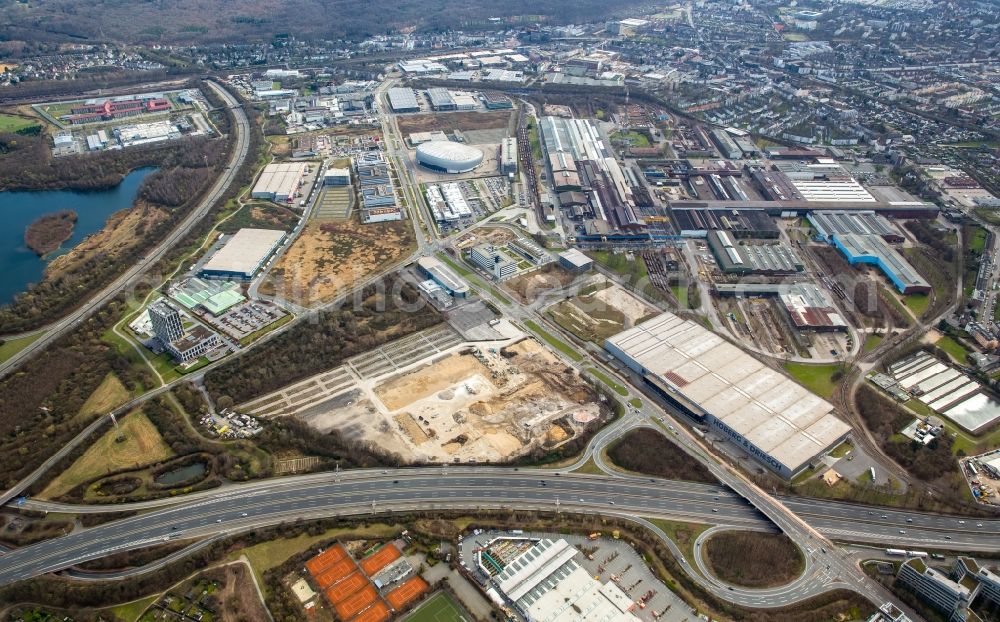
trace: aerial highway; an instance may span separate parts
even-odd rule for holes
[[[217,537],[303,519],[435,510],[530,509],[614,516],[642,523],[648,518],[660,517],[741,529],[774,529],[772,523],[740,496],[725,487],[623,475],[611,476],[584,475],[546,469],[510,469],[486,467],[434,467],[410,469],[379,469],[317,474],[236,485],[153,503],[106,506],[77,506],[29,501],[24,507],[53,511],[149,510],[143,513],[6,553],[0,566],[0,585],[58,570],[114,553],[172,541]],[[820,533],[833,538],[905,547],[995,550],[1000,547],[1000,521],[981,521],[812,500],[779,498],[782,503],[801,513]],[[769,590],[740,589],[714,580],[706,586],[728,599],[750,607],[781,606],[839,587],[858,590],[877,601],[886,596],[841,571],[835,564],[855,564],[826,548],[818,538],[800,541],[809,564],[802,578],[788,585]],[[680,555],[681,564],[694,563]]]
[[[202,219],[231,186],[248,154],[250,129],[249,120],[237,99],[214,81],[204,81],[208,86],[226,101],[235,118],[234,132],[236,141],[225,169],[198,204],[158,245],[151,249],[137,262],[111,283],[85,301],[70,314],[40,330],[44,330],[43,335],[29,345],[0,364],[0,377],[4,376],[35,354],[78,325],[126,288],[137,281],[148,268],[154,265]]]

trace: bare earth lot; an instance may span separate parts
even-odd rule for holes
[[[574,437],[586,423],[600,414],[597,395],[580,377],[531,338],[506,346],[484,344],[478,348],[466,348],[398,376],[360,382],[359,389],[298,415],[320,430],[337,429],[341,434],[357,442],[369,442],[413,462],[476,462],[509,460],[539,446],[550,448]]]
[[[305,306],[330,300],[339,293],[350,288],[381,268],[409,254],[416,247],[411,223],[404,221],[363,225],[354,220],[338,222],[310,222],[271,271],[269,282],[260,288],[267,295],[279,295],[298,304]]]
[[[511,111],[499,111],[497,112],[457,112],[449,113],[417,114],[398,117],[397,121],[400,131],[405,135],[415,132],[437,131],[470,130],[500,129],[508,126],[512,113]]]

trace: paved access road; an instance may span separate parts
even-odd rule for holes
[[[230,187],[248,154],[250,128],[249,121],[238,100],[212,80],[204,82],[226,102],[235,116],[235,144],[226,168],[198,205],[155,247],[117,279],[92,296],[67,316],[43,328],[44,335],[7,360],[0,364],[0,378],[15,369],[23,362],[78,325],[123,290],[136,281],[147,268],[154,265],[203,218]]]

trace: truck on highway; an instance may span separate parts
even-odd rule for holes
[[[911,558],[918,558],[925,559],[930,555],[926,552],[922,551],[906,551],[906,555]]]
[[[902,549],[887,548],[886,551],[886,555],[891,556],[898,556],[902,557],[906,556],[906,551]]]

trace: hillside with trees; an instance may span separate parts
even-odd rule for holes
[[[134,43],[181,43],[231,41],[237,39],[265,39],[293,28],[296,36],[302,38],[315,37],[357,39],[403,27],[413,26],[425,30],[448,30],[471,24],[488,27],[490,17],[503,16],[515,23],[520,15],[552,23],[575,23],[597,20],[633,3],[621,0],[609,2],[594,0],[510,0],[501,7],[486,0],[459,2],[452,0],[373,0],[369,2],[354,2],[346,0],[279,0],[275,2],[256,0],[238,0],[222,3],[205,0],[180,0],[176,2],[135,2],[112,0],[87,5],[84,11],[76,0],[38,0],[27,3],[18,3],[17,9],[0,12],[0,27],[6,40],[17,41],[117,40]],[[507,22],[499,22],[498,28],[510,27]]]

